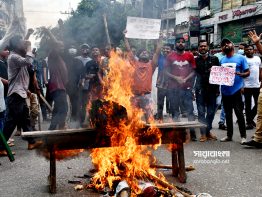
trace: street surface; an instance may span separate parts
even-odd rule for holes
[[[185,154],[186,166],[192,165],[197,169],[187,173],[187,184],[180,184],[177,179],[171,176],[171,170],[160,170],[167,178],[170,183],[187,188],[195,194],[200,193],[208,193],[215,197],[258,197],[262,196],[262,190],[261,179],[262,175],[261,164],[262,163],[261,150],[244,148],[239,144],[240,136],[237,124],[234,124],[234,131],[233,142],[226,142],[222,143],[218,141],[209,141],[204,143],[198,142],[191,142],[185,145]],[[27,150],[27,143],[19,137],[15,137],[15,146],[11,149],[16,152],[15,158],[15,162],[10,163],[7,157],[0,157],[0,197],[28,197],[65,196],[100,196],[102,195],[89,190],[77,191],[74,190],[74,184],[69,184],[67,180],[79,180],[83,181],[87,180],[74,178],[74,176],[82,176],[92,168],[91,160],[89,156],[89,152],[85,152],[79,157],[68,160],[57,162],[57,194],[53,195],[48,193],[47,176],[49,173],[49,162],[41,156],[37,155],[36,151],[31,151]],[[158,150],[154,152],[159,164],[171,165],[171,155],[164,144]],[[197,157],[194,151],[230,151],[230,157],[209,157],[205,158]],[[217,135],[219,139],[225,136],[226,132],[218,129],[219,110],[213,123],[213,132]],[[248,141],[256,129],[247,131]],[[46,130],[50,122],[44,122],[41,127]],[[200,134],[197,131],[198,139]],[[234,117],[234,122],[237,120]]]

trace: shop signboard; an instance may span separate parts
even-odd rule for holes
[[[223,0],[222,8],[223,6],[223,11],[228,10],[232,8],[232,0]]]
[[[190,16],[190,31],[199,31],[200,23],[200,17],[198,16]]]
[[[240,8],[238,7],[242,6],[242,0],[233,0],[232,3],[232,9],[236,8]]]
[[[243,0],[243,5],[248,5],[254,3],[256,3],[256,0]]]

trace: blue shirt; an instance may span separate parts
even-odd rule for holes
[[[166,57],[164,55],[160,54],[158,60],[158,72],[161,72],[163,69],[166,61]]]
[[[228,56],[223,57],[220,61],[221,66],[226,63],[230,63],[235,64],[236,68],[236,72],[242,72],[245,70],[249,69],[249,67],[246,59],[243,55],[235,54],[231,57],[226,57]],[[236,93],[238,91],[244,86],[244,82],[243,78],[237,75],[235,75],[234,83],[233,86],[229,86],[223,85],[221,86],[221,90],[222,94],[227,95],[232,95]]]

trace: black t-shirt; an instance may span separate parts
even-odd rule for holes
[[[86,83],[85,87],[86,86],[88,87],[84,88],[84,89],[88,90],[86,89],[90,90],[94,87],[99,85],[99,80],[98,76],[99,68],[99,63],[94,60],[91,60],[87,62],[84,69],[85,69],[85,72],[84,72],[86,75],[91,74],[95,74],[95,77],[89,80],[87,85]],[[83,77],[85,77],[84,75]]]
[[[0,77],[4,79],[8,80],[8,78],[7,65],[6,61],[0,60]],[[6,98],[8,90],[8,85],[4,85],[4,95]]]
[[[29,75],[29,88],[28,88],[30,92],[35,93],[36,91],[34,84],[34,75],[36,71],[36,67],[33,65],[31,65],[28,67],[27,68]]]
[[[196,79],[196,83],[195,88],[198,89],[203,89],[208,91],[217,92],[219,88],[219,86],[218,85],[210,84],[209,82],[210,70],[212,66],[219,66],[219,61],[217,57],[212,55],[208,55],[207,59],[204,59],[200,56],[199,56],[195,59],[196,61],[196,68],[195,70],[197,78]]]

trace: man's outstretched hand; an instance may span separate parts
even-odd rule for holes
[[[262,33],[258,36],[255,30],[251,31],[249,31],[248,35],[249,37],[255,44],[259,42],[261,38],[262,34]]]

